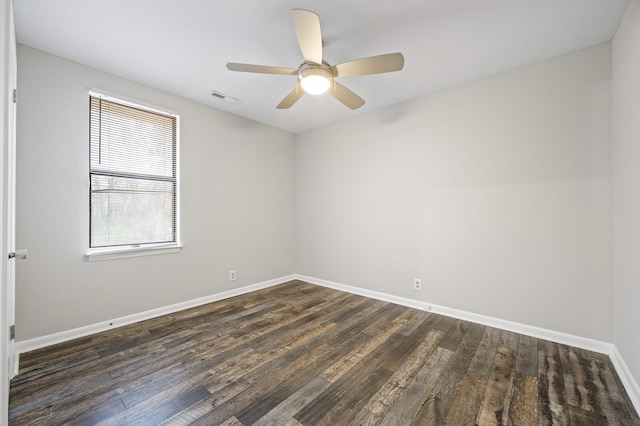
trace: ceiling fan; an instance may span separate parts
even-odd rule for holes
[[[295,32],[304,61],[297,69],[249,64],[235,63],[227,63],[227,68],[232,71],[259,73],[266,74],[297,75],[296,87],[277,105],[277,109],[287,109],[296,103],[304,93],[315,94],[320,94],[327,91],[343,104],[352,109],[360,108],[366,102],[352,91],[334,80],[339,77],[357,76],[400,71],[404,65],[404,56],[400,53],[393,53],[374,56],[344,62],[333,66],[323,59],[322,54],[323,43],[321,33],[319,16],[315,13],[304,9],[293,9],[291,13]]]

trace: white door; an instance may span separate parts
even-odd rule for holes
[[[8,115],[8,137],[6,165],[6,198],[7,208],[6,227],[7,249],[9,253],[6,270],[7,288],[7,298],[6,302],[8,321],[11,330],[15,332],[15,263],[16,259],[15,238],[15,171],[16,125],[16,104],[17,76],[17,57],[12,2],[9,2],[10,9],[9,24],[8,68],[8,81],[9,103],[7,111]],[[17,373],[17,365],[15,353],[15,336],[10,336],[8,345],[9,365],[9,380]],[[19,252],[17,257],[23,257],[23,253]]]

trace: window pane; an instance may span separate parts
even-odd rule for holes
[[[177,180],[176,169],[177,135],[177,118],[173,115],[150,111],[144,108],[90,96],[90,178],[91,182],[90,205],[90,247],[100,247],[177,242],[176,203]]]
[[[91,175],[91,247],[171,242],[175,242],[175,184],[172,182],[98,175]]]
[[[175,128],[176,122],[174,117],[158,114],[95,98],[91,98],[91,162],[90,167],[92,171],[108,171],[118,173],[170,177],[174,176],[175,164]]]

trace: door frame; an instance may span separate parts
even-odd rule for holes
[[[16,158],[16,144],[17,80],[17,47],[13,9],[13,0],[8,0],[8,21],[7,84],[8,97],[7,118],[7,133],[5,169],[4,171],[6,180],[4,199],[6,203],[5,218],[7,249],[4,254],[7,260],[6,276],[7,282],[7,296],[6,307],[8,326],[13,328],[14,335],[15,333],[15,258],[8,259],[7,253],[16,251],[15,242],[15,222]],[[18,372],[18,364],[15,349],[15,336],[9,338],[8,346],[9,368],[9,379],[13,378]]]
[[[0,67],[0,186],[1,190],[0,203],[0,257],[0,307],[2,311],[0,318],[0,425],[6,425],[8,421],[8,404],[10,380],[15,375],[15,352],[14,343],[9,335],[9,326],[14,323],[15,311],[15,288],[13,280],[15,276],[13,272],[9,273],[8,265],[14,261],[8,262],[9,243],[8,232],[9,228],[12,242],[14,237],[13,214],[9,223],[7,211],[14,209],[13,199],[15,192],[12,187],[10,200],[6,185],[15,185],[14,175],[15,165],[8,157],[15,155],[15,107],[13,95],[17,77],[16,43],[13,14],[13,0],[0,0],[0,21],[2,25],[2,30],[0,34],[0,49],[2,60]],[[11,169],[11,177],[9,177],[8,162],[13,163]]]

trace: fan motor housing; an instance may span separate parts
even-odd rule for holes
[[[334,76],[328,63],[327,64],[324,60],[322,64],[318,64],[310,62],[304,62],[298,69],[298,77],[300,81],[307,77],[315,75],[326,78],[330,81],[333,81]]]

